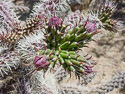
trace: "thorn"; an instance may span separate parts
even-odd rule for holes
[[[60,33],[60,35],[64,35],[64,33]]]
[[[52,68],[50,68],[54,71],[56,71],[56,69]]]
[[[77,57],[78,58],[80,55],[77,56]]]
[[[44,37],[48,37],[48,35],[44,35]]]
[[[70,79],[71,77],[71,72],[70,74]]]
[[[52,25],[52,29],[54,32],[55,27],[56,26]]]
[[[43,41],[46,41],[44,38]]]
[[[85,47],[90,48],[87,46],[82,46]]]
[[[75,29],[74,34],[75,35],[77,31]]]
[[[55,49],[54,47],[52,50],[52,53]]]
[[[73,65],[71,61],[69,64],[69,65]]]
[[[34,45],[35,52],[38,52],[38,47],[37,49]]]
[[[90,34],[92,35],[92,36],[102,31],[96,31]]]
[[[69,23],[67,26],[66,24],[66,29],[69,25],[71,28],[71,25]]]
[[[78,53],[80,51],[78,50],[74,52]]]
[[[65,36],[65,40],[66,39],[69,37]]]
[[[77,46],[79,43],[76,43]]]
[[[50,57],[53,53],[53,52],[48,56]]]
[[[62,27],[64,20],[62,20],[61,23],[61,27]]]
[[[34,70],[32,71],[28,74],[26,75],[30,76],[31,74],[35,74],[37,71],[38,70]]]
[[[86,65],[87,68],[93,68],[95,66],[90,66]]]
[[[88,74],[84,71],[81,72],[84,73],[86,75]]]
[[[98,44],[98,41],[93,39],[91,40],[95,42]]]
[[[77,22],[75,20],[76,25],[74,26],[77,26]]]
[[[47,19],[43,16],[44,19],[47,24]]]
[[[70,56],[71,55],[68,55],[68,59]]]
[[[45,51],[47,49],[45,45],[46,44],[43,44],[44,48]]]
[[[82,27],[85,27],[89,19],[89,16],[85,22],[84,26]]]
[[[79,17],[80,19],[79,20],[79,24],[81,21],[81,17]]]
[[[85,59],[88,60],[92,58],[92,56],[91,56],[88,58]]]
[[[78,63],[81,64],[83,64],[83,62]]]
[[[88,55],[87,53],[84,57],[88,56]]]

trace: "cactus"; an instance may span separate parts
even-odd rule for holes
[[[97,19],[88,18],[86,19],[75,14],[71,17],[70,24],[64,24],[66,23],[66,19],[62,19],[56,16],[55,17],[56,13],[53,11],[56,10],[58,3],[57,1],[47,1],[45,4],[48,4],[48,8],[47,6],[44,11],[42,8],[40,13],[38,10],[38,15],[34,17],[30,20],[28,22],[27,21],[25,26],[18,28],[20,27],[18,27],[13,30],[18,30],[18,32],[16,32],[17,36],[16,38],[11,36],[9,39],[12,38],[12,42],[15,38],[17,42],[18,41],[24,36],[25,37],[35,32],[35,29],[40,30],[37,32],[41,32],[41,30],[44,34],[44,39],[43,39],[45,43],[43,47],[39,49],[35,48],[36,54],[35,58],[34,59],[34,63],[35,69],[32,71],[36,72],[35,71],[43,70],[44,72],[48,70],[49,69],[54,70],[54,68],[56,65],[61,66],[65,69],[65,71],[71,74],[71,72],[75,73],[76,77],[77,75],[79,79],[80,77],[81,76],[86,75],[92,72],[93,72],[92,67],[94,66],[95,62],[92,60],[90,60],[92,57],[87,58],[83,56],[78,54],[79,50],[83,47],[87,47],[87,44],[94,39],[91,38],[96,34],[100,32],[99,30],[98,23],[96,23]],[[52,13],[54,13],[54,16],[52,17],[45,15],[51,12]],[[75,20],[79,22],[75,22],[75,25],[73,26],[71,25],[74,19]],[[99,19],[103,24],[106,22],[100,19],[99,17],[98,21]],[[2,38],[8,41],[9,43],[11,42],[4,38]],[[51,6],[54,4],[55,2],[55,6]],[[45,6],[44,3],[42,6]],[[75,16],[78,16],[76,19]],[[43,29],[38,29],[38,28],[42,28]],[[72,17],[74,17],[73,19],[72,21]],[[106,8],[109,9],[110,7]],[[14,43],[16,43],[15,40]],[[47,13],[45,14],[42,13]]]
[[[74,84],[64,84],[60,85],[61,89],[60,87],[59,92],[58,94],[88,94],[87,91],[89,90],[86,88],[82,88],[84,87]]]
[[[81,48],[86,47],[88,47],[88,45],[90,41],[94,41],[93,36],[100,32],[101,26],[109,30],[115,30],[112,28],[116,26],[116,24],[109,23],[110,17],[113,14],[108,13],[108,18],[102,8],[100,12],[99,11],[98,20],[93,17],[86,17],[81,15],[80,12],[76,12],[69,16],[67,15],[64,17],[60,17],[61,13],[56,12],[61,9],[60,7],[62,3],[60,0],[49,0],[45,2],[42,5],[42,1],[34,7],[34,12],[30,15],[30,19],[27,20],[24,25],[21,25],[16,14],[13,14],[13,7],[9,6],[7,6],[8,1],[4,0],[2,1],[0,0],[3,3],[0,3],[0,13],[3,15],[0,15],[0,21],[1,25],[0,34],[0,77],[4,78],[6,74],[7,75],[11,75],[8,73],[12,73],[14,69],[18,69],[20,64],[21,65],[21,69],[23,69],[22,65],[34,65],[29,67],[25,67],[26,70],[22,70],[20,71],[24,71],[23,76],[21,74],[21,81],[19,78],[19,82],[17,82],[21,84],[14,87],[21,92],[20,88],[22,88],[22,84],[24,84],[25,88],[29,86],[30,88],[31,89],[27,88],[27,92],[35,94],[40,92],[45,93],[58,94],[58,91],[64,91],[60,89],[59,88],[57,84],[58,83],[67,75],[68,72],[71,76],[73,72],[74,73],[78,79],[83,78],[83,80],[86,80],[85,76],[93,72],[93,68],[96,63],[91,56],[79,54],[81,53]],[[53,70],[55,74],[50,78],[54,78],[50,80],[49,76],[52,76],[50,75],[45,75],[49,70],[51,71]],[[110,9],[112,7],[106,7],[104,9]],[[25,81],[26,76],[28,79],[28,81]],[[57,68],[61,68],[60,70]],[[79,92],[83,92],[82,90]],[[44,77],[40,76],[43,75]],[[21,70],[16,70],[19,71]],[[29,84],[31,85],[26,85]],[[74,89],[73,92],[75,91]]]
[[[78,50],[82,47],[86,46],[87,43],[92,40],[92,36],[99,32],[96,29],[95,25],[90,26],[92,27],[87,26],[90,24],[94,24],[87,21],[82,24],[79,24],[79,26],[76,26],[72,29],[66,31],[66,30],[69,25],[64,25],[62,20],[60,18],[56,17],[52,17],[48,22],[48,23],[45,24],[49,25],[45,27],[45,37],[44,41],[48,44],[43,47],[45,48],[38,51],[37,52],[36,56],[34,60],[34,64],[36,68],[36,70],[40,70],[42,69],[45,71],[49,68],[53,70],[55,65],[62,65],[64,69],[70,73],[70,75],[72,71],[73,72],[79,77],[81,75],[85,75],[92,72],[92,67],[93,67],[92,63],[94,62],[89,63],[88,60],[92,58],[86,58],[78,54]]]
[[[43,39],[45,42],[46,43],[42,49],[38,51],[34,60],[34,65],[37,66],[35,70],[33,71],[37,71],[43,69],[44,72],[48,70],[49,68],[54,71],[54,67],[57,65],[62,65],[65,70],[69,72],[70,75],[73,71],[78,77],[82,75],[85,75],[92,72],[92,69],[94,62],[88,62],[89,59],[91,59],[91,56],[90,58],[86,58],[78,54],[79,49],[83,47],[86,47],[88,43],[89,42],[93,40],[92,37],[96,34],[100,32],[99,29],[98,24],[100,23],[96,23],[97,20],[101,20],[99,21],[103,24],[106,22],[100,19],[102,18],[96,19],[90,19],[88,18],[86,19],[77,15],[79,17],[76,19],[74,15],[74,21],[75,20],[79,19],[79,22],[74,23],[77,24],[73,26],[70,24],[64,24],[66,23],[65,19],[61,19],[58,17],[54,15],[54,17],[49,17],[45,15],[43,17],[45,21],[43,22],[46,22],[42,25],[46,25],[42,28],[45,30],[41,31],[45,34],[44,35],[45,38]],[[42,63],[43,58],[47,59],[45,63]],[[110,9],[110,7],[109,7],[106,9]],[[39,66],[37,65],[38,63],[39,62]],[[103,11],[103,10],[104,9],[100,10]],[[49,18],[49,20],[46,19]],[[77,14],[73,14],[75,15]],[[99,15],[101,15],[100,13]],[[72,19],[71,21],[73,21]],[[37,61],[38,59],[39,61]],[[40,63],[41,61],[41,65]],[[83,20],[80,20],[81,19]]]
[[[111,91],[116,88],[124,88],[125,84],[125,71],[120,71],[122,72],[118,72],[114,74],[110,80],[103,84],[98,85],[96,88],[91,90],[90,93],[93,94],[105,94]]]
[[[107,2],[105,2],[103,7],[101,7],[99,12],[98,17],[103,24],[103,27],[107,30],[114,31],[118,31],[116,30],[117,22],[117,21],[110,19],[108,18],[111,18],[113,13],[116,9],[116,4],[114,4],[109,1]]]
[[[60,66],[61,67],[57,68],[56,72],[54,74],[56,80],[57,78],[57,82],[59,82],[63,80],[68,74],[64,69],[64,68]]]

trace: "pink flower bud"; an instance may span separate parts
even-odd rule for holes
[[[96,31],[96,23],[91,22],[87,22],[86,26],[85,27],[87,32],[91,33]],[[83,23],[83,27],[84,25],[86,23]]]
[[[35,67],[39,69],[44,69],[46,67],[48,67],[46,66],[50,64],[49,63],[46,58],[45,56],[41,55],[40,56],[36,56],[34,60]]]
[[[61,19],[57,17],[52,17],[51,19],[50,17],[49,23],[49,27],[52,27],[53,24],[57,29],[61,23]]]

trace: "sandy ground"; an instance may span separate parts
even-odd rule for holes
[[[117,33],[111,34],[111,32],[107,32],[107,35],[102,36],[98,42],[98,44],[93,42],[89,44],[90,49],[86,48],[85,47],[84,52],[88,52],[93,55],[96,59],[97,57],[98,62],[94,69],[97,71],[97,75],[95,77],[92,81],[92,82],[88,84],[88,85],[92,86],[97,84],[104,83],[109,80],[110,80],[110,79],[114,73],[125,69],[125,60],[124,62],[125,58],[125,28],[123,28]],[[125,94],[125,92],[121,92],[121,93],[119,91],[119,89],[115,89],[115,90],[107,94],[109,94]]]

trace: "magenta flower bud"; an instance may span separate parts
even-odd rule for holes
[[[57,17],[52,17],[51,19],[50,17],[49,23],[49,27],[52,27],[53,24],[57,29],[61,23],[61,19]]]
[[[96,23],[91,22],[87,22],[86,27],[85,25],[86,30],[88,33],[92,33],[96,31]],[[83,23],[83,27],[85,24],[86,23]]]
[[[50,64],[49,63],[46,58],[45,56],[41,55],[40,56],[36,56],[34,60],[35,67],[39,69],[44,69],[46,67],[48,67],[46,66]]]

